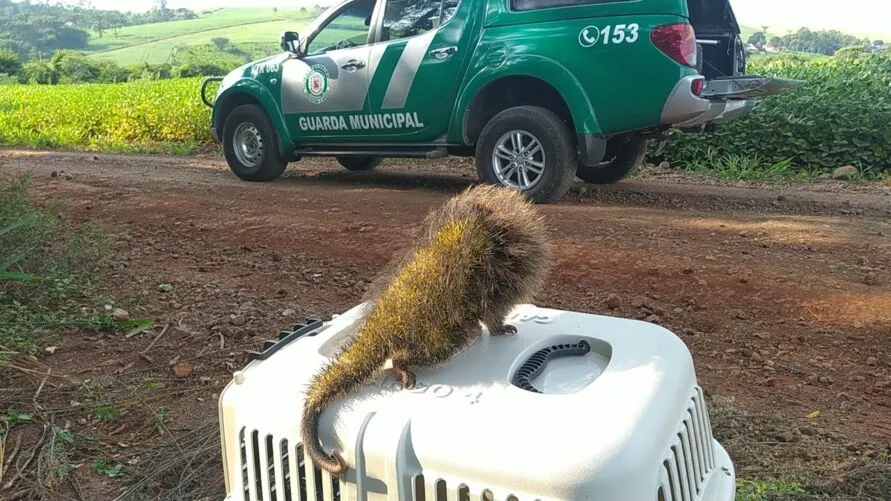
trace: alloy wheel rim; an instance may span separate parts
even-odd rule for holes
[[[512,130],[501,136],[496,143],[492,159],[495,174],[500,183],[508,187],[525,191],[530,189],[539,183],[543,176],[546,165],[546,158],[544,148],[540,140],[534,135],[526,131],[518,130]]]

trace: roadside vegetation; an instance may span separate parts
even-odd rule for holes
[[[104,308],[105,302],[94,279],[102,269],[112,249],[112,240],[93,223],[73,223],[60,203],[49,203],[42,207],[35,206],[32,199],[30,179],[25,175],[11,179],[3,179],[0,185],[0,361],[16,353],[35,354],[62,332],[73,330],[93,331],[115,329],[118,325],[111,310]]]
[[[712,169],[740,179],[777,175],[807,176],[830,172],[839,167],[854,166],[864,177],[875,177],[891,169],[891,130],[886,125],[891,122],[891,52],[872,53],[851,50],[841,51],[833,57],[812,58],[796,56],[767,56],[752,60],[747,73],[805,80],[807,84],[791,92],[763,100],[748,115],[730,123],[719,126],[715,133],[695,134],[673,130],[662,154],[671,164],[685,166],[693,170]]]

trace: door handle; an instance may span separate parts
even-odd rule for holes
[[[452,55],[457,52],[458,48],[454,46],[450,46],[431,50],[428,54],[436,59],[442,60]]]
[[[365,63],[356,59],[352,59],[341,66],[342,69],[349,71],[354,71],[365,67]]]

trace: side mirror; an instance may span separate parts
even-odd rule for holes
[[[280,46],[283,51],[288,52],[299,55],[299,45],[300,39],[298,33],[290,31],[283,31],[280,36]]]

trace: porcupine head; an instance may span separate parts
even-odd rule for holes
[[[314,376],[306,393],[301,430],[304,447],[316,465],[334,474],[344,473],[347,464],[338,451],[327,454],[322,450],[318,435],[318,420],[325,408],[367,382],[390,359],[405,388],[411,387],[415,381],[412,369],[441,365],[480,334],[481,321],[493,336],[517,331],[514,327],[504,325],[503,319],[515,305],[530,299],[542,285],[550,261],[543,219],[530,201],[517,191],[492,185],[480,185],[466,189],[427,216],[423,229],[411,249],[391,264],[392,273],[379,280],[369,300],[370,307],[356,334],[321,372]]]

